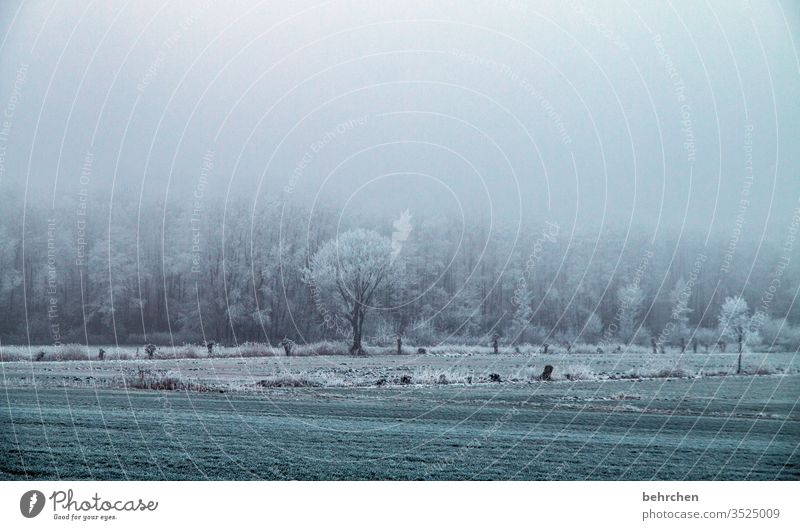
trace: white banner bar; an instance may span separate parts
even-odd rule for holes
[[[800,528],[798,500],[800,489],[797,482],[505,482],[356,482],[0,482],[0,528],[10,528],[167,528],[302,528],[346,525],[350,528],[473,528],[541,527],[545,526],[597,528],[666,528],[685,523],[697,528]]]

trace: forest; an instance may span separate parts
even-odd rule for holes
[[[725,328],[725,306],[747,320],[747,344],[767,350],[794,351],[800,342],[800,311],[793,301],[800,285],[800,266],[792,259],[796,222],[769,240],[751,240],[729,233],[644,233],[628,227],[599,227],[596,233],[581,233],[546,218],[516,219],[469,217],[464,221],[432,212],[407,211],[345,217],[335,208],[311,208],[282,198],[232,198],[224,204],[175,199],[164,201],[104,201],[89,205],[80,197],[48,204],[11,205],[0,219],[0,342],[4,344],[66,344],[173,345],[211,341],[221,344],[333,341],[350,342],[353,334],[350,309],[343,310],[335,284],[316,284],[313,262],[325,246],[357,228],[390,256],[392,275],[360,310],[359,326],[365,347],[393,345],[398,337],[415,346],[443,344],[552,344],[690,344],[694,340],[705,346],[736,342],[736,333]]]

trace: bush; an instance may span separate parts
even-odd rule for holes
[[[440,342],[441,336],[435,330],[430,322],[424,323],[426,324],[412,326],[407,335],[408,342],[411,343],[428,345],[429,344],[434,344]]]
[[[196,382],[197,381],[183,379],[180,375],[172,372],[167,372],[160,370],[154,370],[150,368],[139,367],[134,370],[128,370],[123,373],[123,382],[125,387],[131,389],[154,390],[173,391],[177,390],[196,391],[207,391],[209,388]]]
[[[684,370],[680,368],[666,368],[660,370],[656,372],[655,377],[660,378],[685,378],[690,375]]]
[[[202,352],[200,347],[190,344],[185,344],[172,348],[166,348],[158,351],[155,357],[161,359],[194,359],[202,357]]]
[[[645,327],[646,326],[641,326],[631,340],[629,344],[642,347],[651,347],[651,340],[653,336],[652,332]],[[623,350],[625,349],[625,345],[623,343]]]
[[[87,348],[79,344],[66,344],[54,347],[54,350],[52,356],[52,360],[62,361],[69,360],[87,360],[91,358],[91,356]]]
[[[322,386],[322,383],[300,375],[296,377],[288,376],[279,376],[261,380],[256,383],[257,386],[264,388],[290,388],[313,387],[318,387]]]
[[[585,380],[591,380],[597,378],[589,366],[583,365],[572,365],[565,367],[562,371],[565,379],[572,381]]]
[[[214,356],[218,357],[223,356],[232,357],[262,357],[279,355],[280,354],[277,349],[262,343],[245,342],[236,347],[224,350],[222,348],[218,348]]]
[[[348,355],[350,354],[348,346],[342,343],[327,341],[322,341],[322,342],[300,345],[295,346],[292,352],[292,356],[305,356]]]
[[[709,328],[697,328],[694,332],[694,337],[698,342],[698,352],[705,352],[707,347],[709,350],[713,349],[720,338],[720,334],[718,330]],[[691,338],[689,341],[690,346],[691,348]]]
[[[771,346],[770,351],[783,351],[787,352],[794,351],[800,346],[800,326],[793,325],[787,322],[784,318],[778,319],[770,317],[766,317],[761,324],[760,329],[760,333],[763,339],[763,343],[767,347]]]
[[[26,351],[23,351],[23,348],[18,346],[8,347],[9,346],[0,347],[0,361],[5,362],[21,361],[22,360],[28,359],[28,355]]]

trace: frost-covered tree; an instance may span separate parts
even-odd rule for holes
[[[22,276],[19,271],[15,268],[14,259],[18,242],[15,238],[10,237],[7,230],[0,225],[0,299],[4,299],[20,285]]]
[[[514,342],[519,343],[525,342],[529,339],[531,322],[533,317],[533,311],[531,307],[532,296],[526,282],[518,282],[512,298],[512,304],[516,306],[509,330],[509,339]]]
[[[137,269],[135,250],[135,245],[130,234],[121,233],[110,238],[102,240],[91,251],[89,261],[89,285],[94,303],[89,308],[88,318],[96,320],[108,328],[113,329],[115,334],[124,335],[125,325],[125,318],[139,310],[144,302],[139,297],[138,285],[147,274]]]
[[[686,282],[683,278],[679,278],[670,294],[671,312],[671,316],[677,326],[679,338],[684,336],[688,330],[689,326],[689,316],[692,311],[688,304],[690,290]]]
[[[637,323],[644,299],[643,290],[636,284],[629,284],[620,288],[617,292],[619,327],[618,336],[626,343],[630,341],[634,336]]]
[[[396,350],[398,354],[402,353],[403,339],[412,327],[415,319],[419,312],[418,299],[415,295],[416,289],[413,276],[409,272],[404,261],[398,261],[395,266],[394,282],[391,289],[386,289],[386,304],[387,336],[392,335],[396,342]],[[396,256],[395,245],[393,240],[393,251]]]
[[[727,337],[737,342],[738,346],[738,352],[742,353],[744,343],[751,343],[755,342],[756,337],[753,331],[750,330],[751,319],[747,302],[740,296],[726,297],[725,301],[722,306],[719,317],[720,332],[723,337]]]
[[[303,281],[311,287],[317,308],[323,314],[323,318],[344,318],[350,325],[352,332],[352,343],[350,351],[356,353],[363,353],[362,340],[365,316],[378,291],[389,287],[397,280],[398,268],[393,258],[390,240],[374,231],[363,229],[355,229],[344,233],[337,238],[326,243],[315,253],[303,275]]]
[[[602,333],[602,321],[596,312],[589,313],[589,315],[583,327],[583,330],[581,336],[586,342],[594,342],[598,340]]]
[[[311,255],[334,237],[341,213],[335,202],[310,209],[299,195],[288,202],[281,196],[253,197],[237,193],[220,209],[209,198],[198,209],[191,194],[170,194],[166,201],[139,198],[137,189],[120,191],[113,201],[94,187],[84,214],[76,214],[78,202],[65,196],[54,204],[32,202],[24,207],[16,201],[5,201],[0,219],[0,338],[4,344],[55,341],[51,326],[58,325],[62,342],[150,344],[276,342],[286,337],[303,343],[351,337],[350,310],[340,312],[337,289],[311,290],[302,280]],[[391,249],[406,270],[403,284],[389,293],[379,287],[370,305],[382,308],[370,313],[362,335],[385,345],[401,339],[423,346],[442,342],[486,343],[492,331],[501,328],[506,339],[515,313],[527,310],[512,301],[520,278],[524,278],[537,312],[522,341],[571,343],[603,340],[601,325],[621,338],[639,328],[638,344],[650,344],[650,330],[661,331],[689,315],[695,329],[691,335],[670,326],[672,339],[711,345],[718,339],[717,320],[726,292],[740,292],[745,283],[755,292],[765,292],[783,248],[766,240],[759,248],[753,271],[735,269],[719,276],[721,257],[708,258],[702,281],[695,281],[675,316],[672,312],[680,287],[673,282],[688,271],[697,255],[728,241],[707,242],[665,233],[643,266],[641,253],[624,251],[647,246],[648,236],[637,230],[630,235],[610,229],[599,235],[576,233],[574,238],[543,237],[537,220],[527,219],[522,231],[473,216],[464,223],[430,208],[394,220],[395,212],[372,211],[342,218],[341,233],[359,226],[388,228]],[[750,332],[743,336],[744,347],[756,341],[758,328],[769,342],[792,352],[798,346],[800,305],[776,293],[767,311],[750,317]],[[643,293],[660,293],[645,313],[638,289],[618,294],[618,272],[639,270],[635,284]],[[795,292],[800,284],[800,260],[793,260],[783,273],[782,292]],[[16,197],[7,180],[0,184],[5,196]],[[737,251],[756,252],[756,247],[741,245]],[[676,289],[662,289],[665,276]],[[784,326],[776,326],[770,319],[787,319]],[[320,310],[327,325],[320,327]]]
[[[741,372],[742,356],[744,344],[753,344],[759,341],[758,331],[751,329],[751,319],[747,302],[740,296],[726,297],[725,301],[722,306],[719,317],[720,332],[722,336],[731,338],[737,342],[738,346],[737,374]]]

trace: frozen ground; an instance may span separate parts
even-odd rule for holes
[[[339,356],[220,358],[141,360],[35,362],[25,361],[0,363],[0,383],[6,386],[131,388],[142,376],[153,382],[166,378],[187,384],[192,389],[250,392],[276,386],[354,387],[439,384],[443,383],[468,385],[489,383],[494,373],[504,382],[530,382],[535,380],[547,364],[554,366],[553,377],[556,381],[599,381],[625,379],[720,377],[735,374],[737,367],[737,353],[693,354],[606,353],[602,354],[516,354],[390,355],[359,357]],[[745,353],[742,368],[744,374],[785,375],[800,373],[800,355],[789,353]]]
[[[793,355],[746,355],[744,371],[763,375],[719,375],[735,367],[735,355],[650,358],[606,354],[597,356],[513,355],[266,358],[213,360],[195,359],[153,361],[1,363],[0,412],[0,479],[603,479],[800,480],[800,376]],[[139,369],[195,382],[200,392],[122,389],[126,374]],[[283,379],[332,383],[327,386],[292,388],[257,383]],[[545,363],[554,365],[557,381],[548,383],[532,380]],[[571,381],[563,377],[568,371],[582,374]],[[497,373],[503,382],[489,382],[489,373]],[[439,384],[441,374],[457,383]],[[411,384],[399,383],[403,375],[411,375]],[[676,363],[684,376],[674,378]]]

